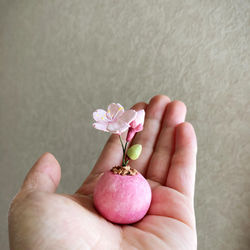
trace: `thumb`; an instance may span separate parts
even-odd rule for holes
[[[59,184],[61,177],[61,169],[59,164],[55,157],[51,154],[49,153],[45,153],[40,157],[31,169],[27,175],[24,181],[20,191],[23,192],[39,191],[48,192],[55,192]]]

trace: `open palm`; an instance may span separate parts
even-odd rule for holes
[[[11,249],[149,249],[196,249],[197,243],[193,203],[197,147],[195,134],[192,126],[185,122],[186,108],[182,102],[176,101],[172,102],[165,96],[155,96],[149,104],[141,103],[136,104],[133,109],[138,110],[144,108],[147,112],[143,131],[137,134],[131,144],[142,143],[143,150],[139,159],[130,165],[135,168],[148,180],[152,190],[152,203],[146,216],[140,221],[132,225],[117,225],[107,221],[95,210],[93,203],[93,193],[95,185],[102,173],[121,163],[122,155],[121,147],[118,136],[112,135],[105,146],[103,151],[92,172],[75,194],[71,195],[54,193],[60,181],[60,166],[54,157],[50,154],[44,154],[33,167],[27,176],[21,189],[11,205],[9,216],[9,232]]]

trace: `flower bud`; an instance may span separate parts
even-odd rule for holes
[[[140,144],[136,144],[132,146],[128,149],[127,154],[127,155],[131,160],[135,160],[138,159],[140,155],[142,150],[142,146]]]

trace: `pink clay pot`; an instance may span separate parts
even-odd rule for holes
[[[148,210],[150,206],[151,200],[151,189],[146,179],[139,173],[133,176],[129,175],[123,175],[115,174],[109,171],[102,175],[95,188],[94,195],[94,203],[96,208],[103,217],[112,222],[120,224],[129,224],[134,223],[140,220],[144,217]]]

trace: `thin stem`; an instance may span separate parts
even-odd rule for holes
[[[120,141],[122,146],[123,152],[123,157],[122,166],[126,166],[128,163],[128,159],[126,162],[126,150],[128,142],[126,140],[125,147],[122,140],[121,135],[119,135]]]
[[[122,140],[121,135],[119,135],[120,141],[122,146],[123,152],[125,148],[124,149],[124,145]]]
[[[126,141],[124,149],[125,149],[125,152],[127,147],[128,142]]]
[[[128,143],[127,141],[126,141],[124,149],[124,159],[123,157],[124,161],[123,159],[124,162],[124,166],[128,166],[127,165],[129,161],[129,159],[126,160],[126,151]]]

